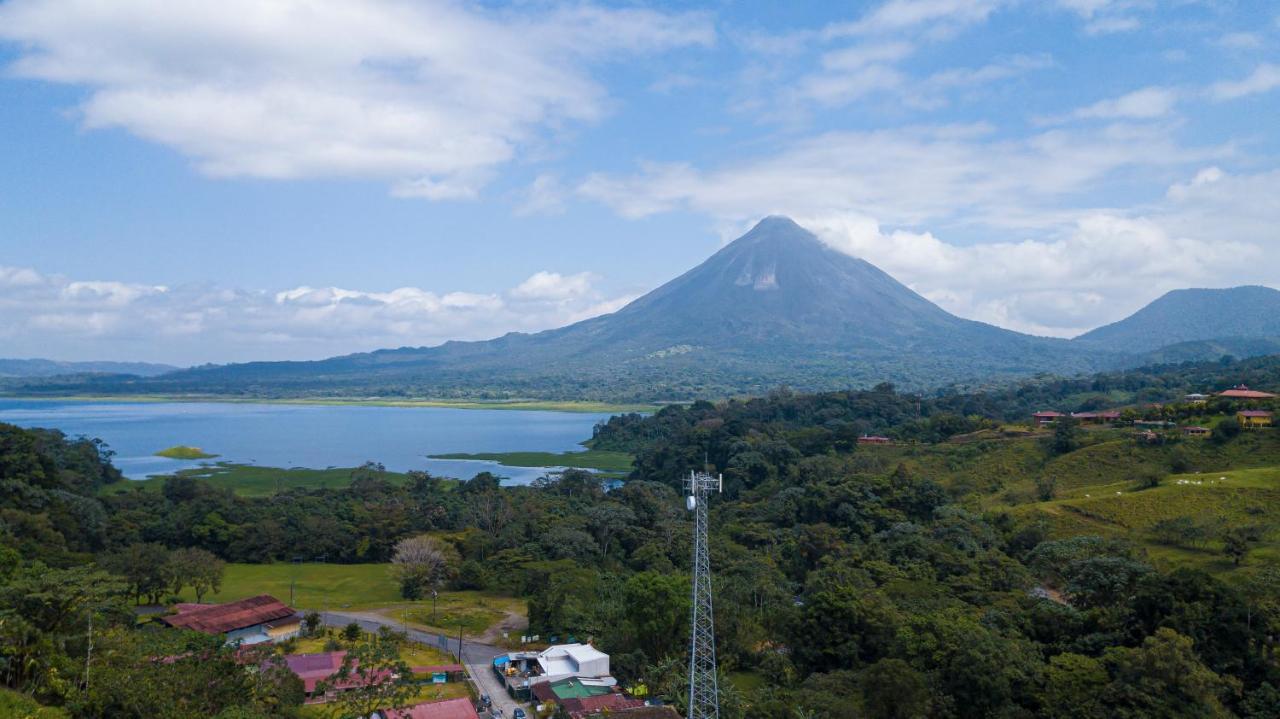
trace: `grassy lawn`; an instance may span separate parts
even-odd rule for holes
[[[42,706],[26,695],[4,688],[0,688],[0,717],[12,717],[18,719],[67,719],[70,715],[60,708]]]
[[[353,468],[308,469],[304,468],[285,469],[221,462],[214,464],[179,471],[177,475],[205,480],[216,487],[228,488],[242,496],[267,496],[294,488],[341,488],[350,484]],[[157,490],[162,487],[165,477],[155,477],[144,480],[131,480],[105,486],[102,491],[106,493],[120,493],[139,490]],[[403,483],[406,479],[406,474],[387,471],[384,476],[390,483]]]
[[[587,450],[561,453],[542,452],[460,453],[430,455],[436,459],[484,460],[498,462],[503,465],[517,467],[547,467],[551,466],[596,469],[611,472],[627,473],[631,471],[634,458],[630,453],[589,449]]]
[[[455,632],[460,625],[466,634],[474,636],[482,633],[512,612],[522,615],[528,610],[523,600],[473,591],[441,592],[436,601],[436,612],[433,620],[432,601],[428,598],[409,608],[382,613],[398,617],[403,613],[404,620],[411,625],[424,628],[437,628]]]
[[[438,624],[432,624],[432,607],[430,598],[410,603],[401,598],[397,584],[391,575],[389,564],[366,564],[276,563],[272,564],[228,564],[221,591],[204,597],[206,602],[226,602],[267,593],[286,603],[290,602],[290,582],[294,582],[294,606],[319,611],[331,610],[375,611],[393,620],[424,629],[438,627],[453,635],[461,623],[465,633],[472,636],[481,634],[513,613],[522,616],[528,612],[524,600],[489,592],[471,591],[441,591],[438,598]],[[182,596],[185,601],[194,601],[194,596],[187,589]]]
[[[397,584],[391,576],[388,564],[367,564],[276,563],[272,564],[228,564],[221,589],[218,593],[205,596],[205,601],[226,602],[266,593],[286,603],[290,601],[290,583],[294,580],[294,606],[316,610],[369,609],[402,603]],[[189,589],[182,595],[186,600],[195,601]]]
[[[402,647],[400,653],[400,659],[412,667],[420,667],[444,665],[456,663],[456,659],[448,653],[436,648],[407,641]],[[292,653],[301,654],[321,653],[326,651],[325,647],[330,637],[337,638],[338,629],[331,629],[329,636],[319,636],[302,638],[297,641]],[[339,639],[339,643],[345,648],[347,644]]]
[[[1071,498],[1014,507],[1015,514],[1038,517],[1048,521],[1055,536],[1090,534],[1128,538],[1144,548],[1152,562],[1161,567],[1193,566],[1218,574],[1232,573],[1238,568],[1223,554],[1221,542],[1215,538],[1198,547],[1172,546],[1156,542],[1151,530],[1159,521],[1188,516],[1200,522],[1215,522],[1224,527],[1255,525],[1268,528],[1241,568],[1246,570],[1280,560],[1280,466],[1168,476],[1158,488],[1137,491],[1131,482],[1095,485],[1073,491]]]

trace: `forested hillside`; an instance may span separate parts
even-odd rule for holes
[[[1275,429],[1241,430],[1231,404],[1183,404],[1182,393],[1237,385],[1276,386],[1280,361],[1273,359],[1168,367],[1074,381],[1032,382],[989,393],[916,397],[882,386],[870,391],[804,395],[781,391],[760,399],[670,407],[651,416],[623,415],[598,428],[593,444],[636,453],[635,471],[612,492],[587,472],[570,471],[528,487],[503,487],[487,473],[462,482],[417,473],[390,483],[376,464],[362,467],[342,489],[287,489],[267,497],[240,497],[191,477],[170,479],[161,488],[101,489],[117,480],[100,445],[6,427],[0,435],[4,568],[0,576],[0,653],[8,686],[87,718],[110,706],[113,716],[292,716],[292,691],[283,679],[251,676],[185,635],[134,628],[127,604],[169,595],[178,552],[203,551],[228,562],[387,561],[399,540],[424,534],[448,548],[451,587],[510,591],[527,600],[531,632],[589,639],[612,656],[613,671],[627,687],[644,684],[653,695],[681,703],[688,615],[689,518],[680,496],[681,476],[701,467],[725,475],[724,493],[711,499],[712,551],[725,719],[948,717],[1233,717],[1280,718],[1280,570],[1280,437]],[[1028,411],[1123,407],[1127,418],[1211,425],[1212,437],[1189,440],[1175,430],[1061,424],[1052,430],[1027,427]],[[88,616],[123,668],[92,665],[107,677],[83,687]],[[217,660],[159,665],[144,659],[163,651]],[[885,434],[890,445],[859,445],[864,433]],[[204,713],[180,713],[198,701]]]

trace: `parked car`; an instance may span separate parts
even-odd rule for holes
[[[515,708],[513,711],[512,719],[526,719],[526,714],[522,708]]]

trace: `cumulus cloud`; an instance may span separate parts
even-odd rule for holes
[[[9,69],[18,76],[86,87],[88,93],[78,113],[86,128],[117,127],[180,151],[208,175],[271,178],[335,177],[380,179],[392,183],[395,195],[439,200],[473,197],[496,167],[512,159],[521,147],[565,122],[592,122],[605,112],[606,92],[588,72],[593,64],[620,56],[714,42],[714,29],[704,15],[600,7],[585,3],[556,8],[535,5],[500,11],[443,0],[415,4],[387,0],[281,1],[117,0],[108,4],[89,0],[11,0],[0,5],[0,39],[16,43],[17,57]]]
[[[1172,89],[1160,87],[1147,87],[1115,98],[1103,100],[1075,111],[1072,116],[1083,119],[1152,119],[1165,116],[1173,110],[1178,100],[1178,93]]]
[[[383,292],[304,286],[274,292],[198,285],[172,287],[108,281],[85,281],[44,274],[30,268],[0,266],[0,340],[9,356],[52,356],[59,359],[144,359],[177,363],[317,357],[385,347],[431,345],[452,339],[484,339],[512,331],[538,331],[619,309],[634,296],[605,295],[596,285],[599,278],[590,273],[566,275],[541,270],[507,292],[495,293],[443,292],[407,287]]]
[[[1209,89],[1209,96],[1213,99],[1219,101],[1233,100],[1252,95],[1265,93],[1280,88],[1280,65],[1265,63],[1260,65],[1248,76],[1240,80],[1224,81],[1213,84]]]
[[[1218,277],[1251,275],[1251,266],[1265,256],[1261,248],[1244,242],[1210,241],[1177,234],[1170,224],[1155,218],[1126,216],[1105,212],[1085,213],[1060,235],[1049,239],[986,243],[964,246],[947,243],[930,233],[882,230],[876,221],[863,215],[833,214],[801,218],[801,222],[831,246],[874,263],[955,314],[1031,333],[1069,337],[1126,315],[1167,290],[1218,283]]]
[[[638,173],[628,176],[593,174],[578,186],[579,194],[608,204],[626,217],[640,217],[684,208],[738,221],[770,212],[810,215],[824,212],[853,210],[895,225],[955,222],[979,222],[1007,227],[1045,227],[1060,224],[1065,213],[1055,208],[1079,194],[1093,190],[1118,171],[1178,167],[1229,155],[1229,148],[1184,148],[1163,125],[1112,125],[1094,130],[1057,129],[1017,139],[998,138],[990,126],[925,126],[874,131],[829,133],[791,143],[775,153],[704,171],[688,163],[643,164]]]

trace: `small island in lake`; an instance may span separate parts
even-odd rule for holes
[[[154,453],[157,456],[175,459],[187,460],[208,459],[214,458],[220,455],[206,453],[201,448],[197,447],[181,445],[177,445]]]

